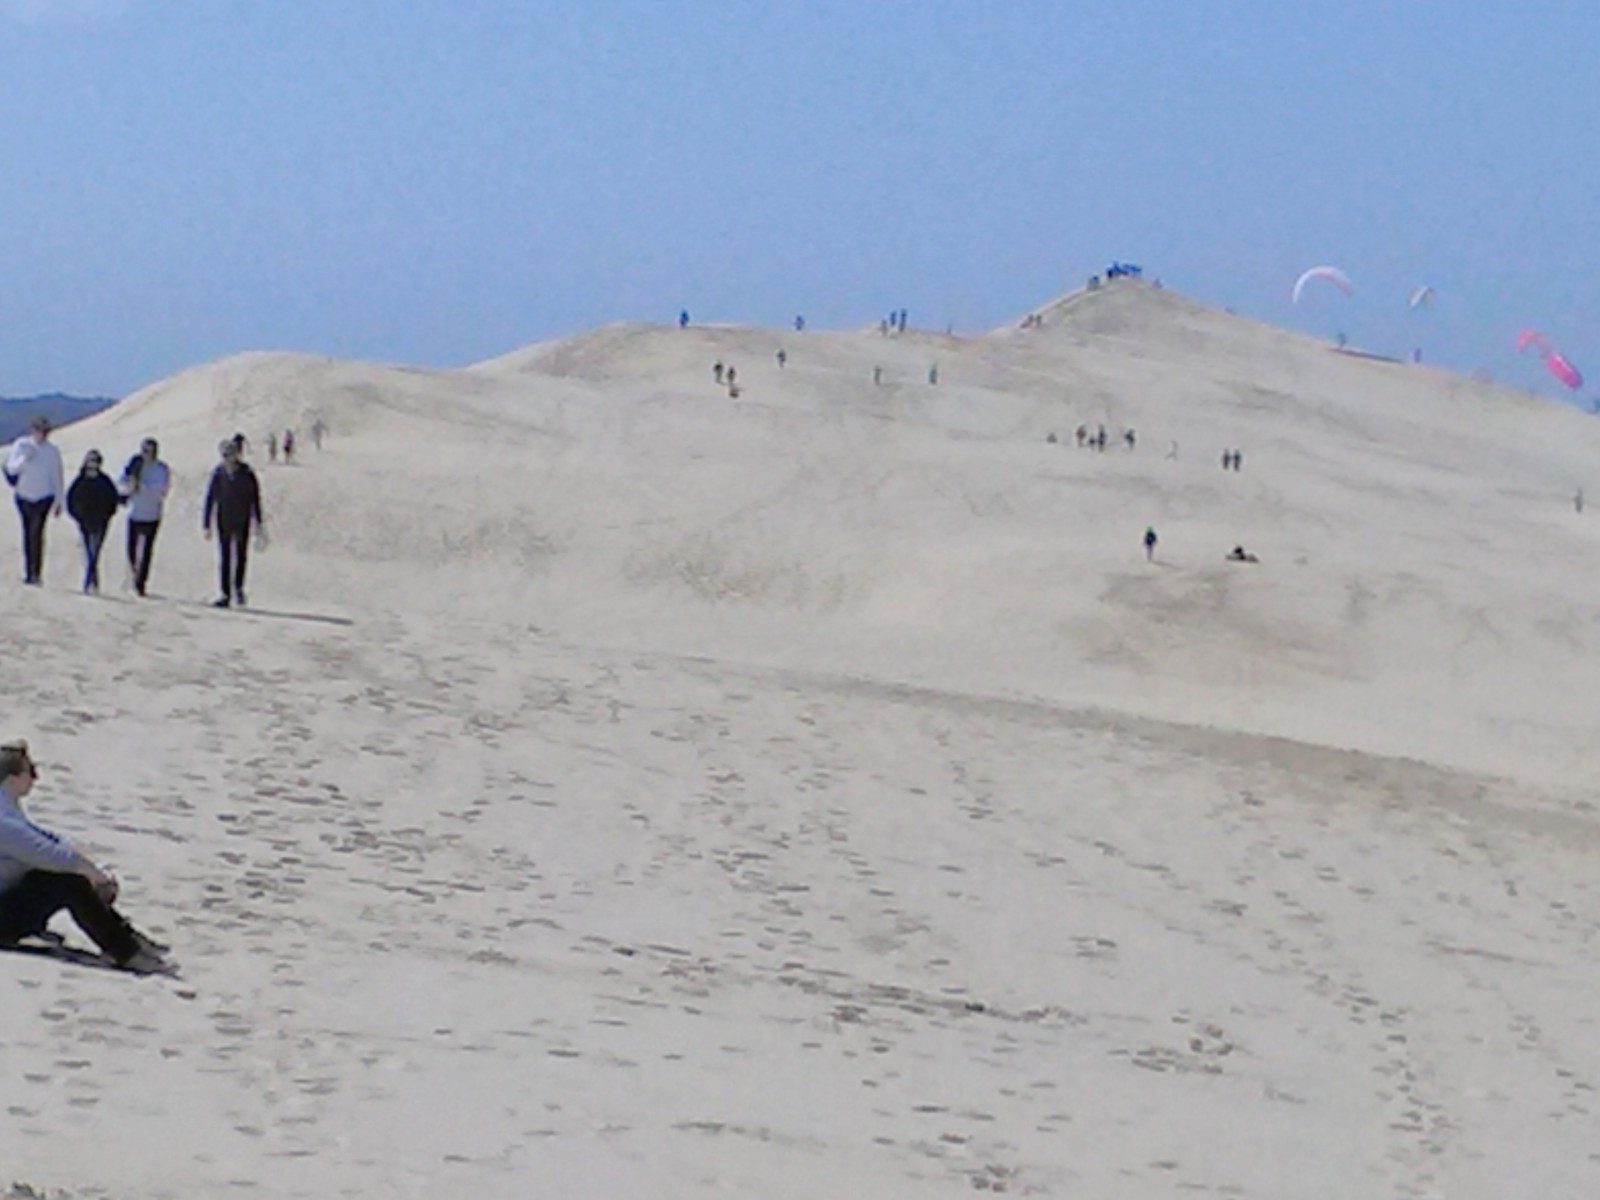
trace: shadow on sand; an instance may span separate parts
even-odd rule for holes
[[[347,627],[352,627],[357,623],[351,618],[329,614],[269,609],[251,606],[220,609],[210,603],[201,601],[177,601],[186,606],[235,617],[255,617]]]
[[[0,943],[0,955],[11,954],[50,959],[69,965],[119,973],[126,973],[114,963],[98,953],[59,944],[29,941],[20,943]]]

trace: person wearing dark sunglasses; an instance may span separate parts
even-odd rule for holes
[[[163,956],[165,948],[141,934],[112,907],[119,893],[118,881],[65,838],[31,821],[20,804],[34,789],[40,773],[25,740],[19,739],[0,744],[0,944],[14,944],[30,937],[48,937],[47,924],[57,912],[66,909],[83,932],[119,967],[141,973],[170,973],[173,969]]]

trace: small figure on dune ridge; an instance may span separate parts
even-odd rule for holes
[[[1148,526],[1143,537],[1143,544],[1148,562],[1153,560],[1154,552],[1158,544],[1158,536],[1153,526]]]

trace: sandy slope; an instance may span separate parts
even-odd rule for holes
[[[186,371],[62,436],[72,461],[91,443],[118,462],[148,431],[181,474],[149,602],[76,596],[66,527],[56,526],[45,591],[5,587],[12,727],[32,737],[47,769],[34,811],[101,850],[124,874],[131,910],[178,946],[184,980],[150,981],[2,955],[0,1179],[114,1197],[401,1195],[855,1195],[1584,1196],[1597,1186],[1593,814],[1585,785],[1600,545],[1569,499],[1600,448],[1591,418],[1437,371],[1364,361],[1130,282],[1041,308],[1043,327],[974,337],[615,326],[452,373],[257,354]],[[334,430],[325,451],[263,472],[274,545],[256,560],[251,613],[214,614],[196,501],[218,435],[308,423],[318,413]],[[1139,447],[1098,454],[1069,445],[1077,423],[1139,430]],[[715,359],[739,366],[738,402],[710,382]],[[1236,541],[1262,555],[1255,568],[1221,561]],[[1137,546],[1147,523],[1163,537],[1154,566]],[[0,557],[15,560],[15,522],[1,522]]]

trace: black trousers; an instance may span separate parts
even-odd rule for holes
[[[15,502],[22,521],[23,547],[25,578],[29,583],[41,581],[44,553],[46,519],[55,502],[53,496],[29,502],[18,497]]]
[[[243,591],[247,567],[249,532],[248,528],[234,529],[219,527],[217,532],[219,547],[219,570],[221,594],[224,598],[237,598]]]
[[[153,548],[160,521],[135,521],[131,519],[127,523],[127,556],[130,567],[133,571],[136,590],[142,596],[145,592],[150,572]]]
[[[107,529],[103,527],[80,526],[86,562],[84,585],[85,590],[99,590],[99,561],[106,537]]]
[[[63,909],[69,911],[76,924],[109,957],[120,964],[134,957],[140,948],[138,936],[132,926],[98,896],[89,880],[82,875],[34,870],[27,873],[19,882],[0,894],[0,943],[17,941],[24,937],[43,932],[52,916]]]

